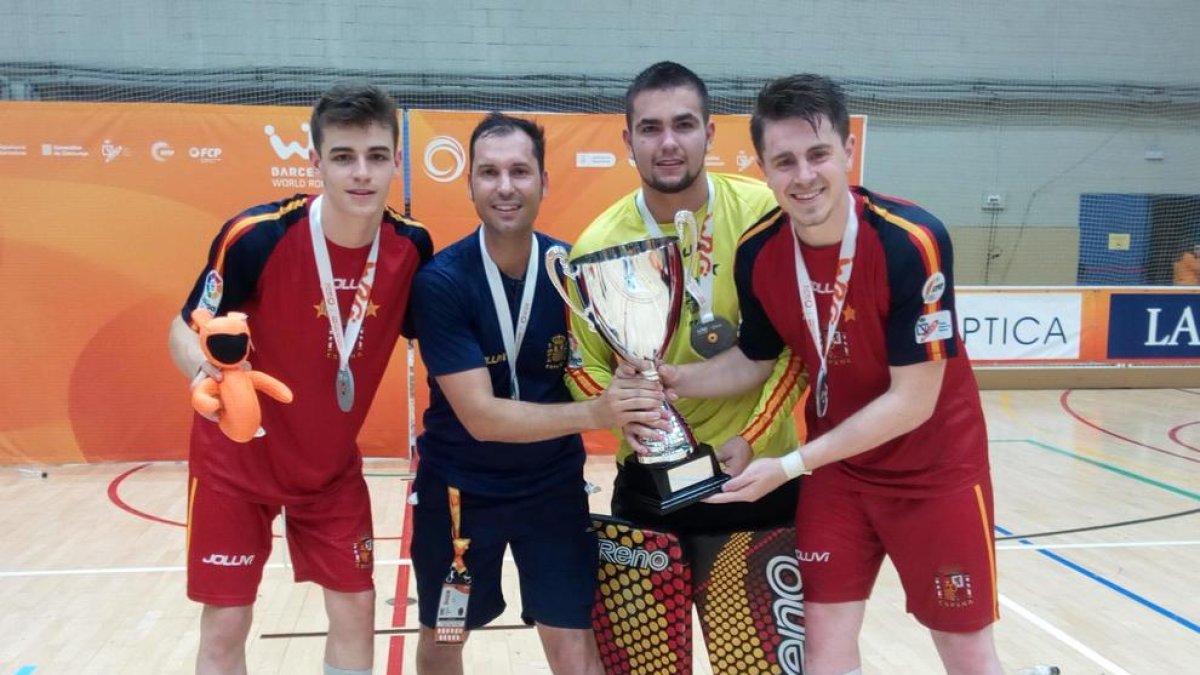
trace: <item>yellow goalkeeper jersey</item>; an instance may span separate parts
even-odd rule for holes
[[[680,399],[673,403],[689,424],[698,440],[715,448],[740,433],[754,450],[755,456],[780,456],[797,446],[797,433],[792,411],[807,382],[801,361],[785,348],[764,388],[733,397],[717,399]],[[703,269],[711,269],[712,312],[737,326],[741,317],[733,273],[736,244],[743,233],[777,206],[771,192],[763,182],[740,175],[709,173],[713,185],[715,210],[709,240],[687,252],[684,269],[693,269],[691,258],[702,251],[710,257],[702,261]],[[573,396],[581,400],[600,394],[611,380],[616,357],[606,343],[583,319],[571,314],[571,352],[566,379]],[[612,205],[584,230],[570,252],[573,259],[601,249],[651,236],[638,208],[635,190]],[[686,364],[704,359],[691,344],[692,327],[699,321],[699,305],[685,294],[681,320],[663,359],[669,364]],[[620,463],[632,452],[619,430],[614,430],[621,443],[617,458]],[[697,224],[704,224],[709,203],[695,213]],[[674,223],[659,224],[664,236],[674,236]]]

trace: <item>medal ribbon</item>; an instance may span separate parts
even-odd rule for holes
[[[452,566],[459,574],[465,576],[467,572],[464,556],[470,545],[470,539],[461,537],[461,497],[460,490],[455,487],[448,487],[448,492],[451,523],[451,530],[454,555]]]
[[[354,297],[344,329],[342,323],[336,291],[333,284],[333,276],[327,242],[322,227],[321,207],[323,202],[323,194],[314,199],[309,208],[309,226],[313,250],[317,268],[323,303],[339,358],[339,371],[349,371],[349,360],[364,321],[376,271],[380,240],[380,229],[377,229]]]
[[[524,339],[530,318],[539,267],[538,243],[535,235],[531,234],[531,247],[524,281],[524,285],[515,328],[501,280],[498,267],[488,252],[485,237],[485,227],[481,225],[478,231],[482,259],[505,349],[510,372],[511,396],[512,400],[519,400],[519,386],[517,374],[517,357]]]
[[[829,322],[826,331],[826,340],[822,344],[813,283],[808,272],[801,250],[799,238],[793,229],[793,237],[796,279],[801,299],[804,319],[820,360],[820,368],[817,378],[818,391],[816,403],[818,417],[824,417],[828,406],[827,359],[846,300],[856,250],[858,225],[853,194],[848,195],[847,220],[840,247]]]
[[[700,249],[704,241],[712,239],[714,226],[715,198],[715,188],[711,177],[706,175],[708,194],[706,217],[697,237],[691,257],[691,269],[687,279],[686,286],[688,292],[698,304],[701,322],[710,322],[714,319],[713,304],[714,265],[710,263],[708,269],[701,274],[697,274],[700,264]],[[635,203],[651,236],[656,238],[663,236],[663,232],[646,205],[643,192],[640,188],[635,197]],[[683,233],[679,232],[678,236],[682,245]]]

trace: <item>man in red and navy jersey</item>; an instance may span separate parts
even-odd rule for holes
[[[376,87],[339,84],[324,94],[313,109],[311,161],[323,180],[323,192],[256,206],[229,220],[214,238],[206,265],[169,333],[172,358],[193,382],[220,373],[204,357],[189,322],[193,309],[205,308],[217,316],[233,310],[249,314],[255,368],[278,378],[292,389],[295,401],[285,405],[263,396],[261,435],[244,445],[229,440],[211,420],[196,415],[191,433],[188,517],[188,596],[203,604],[197,673],[245,673],[245,645],[263,567],[271,550],[271,522],[283,511],[286,538],[297,581],[312,581],[323,586],[330,629],[325,651],[325,673],[366,674],[372,669],[374,602],[371,510],[356,439],[403,325],[413,276],[433,252],[425,229],[385,205],[399,163],[397,110],[394,101]]]
[[[663,378],[681,396],[724,396],[760,384],[785,345],[804,358],[814,388],[805,408],[810,442],[782,458],[760,458],[729,482],[713,502],[754,500],[791,478],[806,473],[797,511],[798,552],[806,597],[806,675],[842,675],[862,672],[857,642],[869,595],[885,554],[893,560],[905,589],[908,611],[929,629],[947,672],[1001,674],[990,626],[998,619],[993,533],[993,509],[985,425],[976,382],[956,327],[950,238],[941,222],[916,205],[847,184],[854,141],[841,88],[822,76],[799,75],[768,82],[759,95],[750,128],[761,166],[781,208],[740,237],[734,272],[743,314],[738,349],[701,364],[663,368]]]

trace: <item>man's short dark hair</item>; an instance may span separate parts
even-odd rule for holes
[[[535,122],[527,119],[507,115],[497,112],[491,112],[477,125],[470,136],[469,159],[472,167],[474,163],[476,142],[481,138],[488,136],[496,136],[503,137],[515,132],[521,132],[528,136],[531,140],[539,172],[545,172],[545,133],[543,128]]]
[[[636,76],[626,91],[625,100],[625,115],[628,128],[632,128],[633,106],[634,99],[643,92],[649,90],[657,91],[681,87],[691,87],[696,91],[701,100],[702,121],[707,123],[710,115],[710,105],[707,87],[701,78],[685,66],[671,61],[662,61],[648,67]]]
[[[315,150],[320,151],[326,125],[364,127],[377,123],[391,131],[394,150],[397,146],[399,135],[399,127],[396,102],[378,87],[359,83],[336,84],[323,94],[314,106],[310,121],[310,131]]]
[[[779,121],[794,118],[805,119],[816,131],[823,118],[827,118],[844,143],[848,139],[850,126],[845,96],[841,88],[829,78],[812,74],[798,74],[769,81],[759,92],[750,124],[752,140],[757,153],[761,158],[764,126],[766,121]]]

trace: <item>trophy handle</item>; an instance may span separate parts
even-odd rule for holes
[[[578,272],[573,270],[568,258],[567,250],[563,247],[555,245],[546,251],[544,261],[547,273],[553,286],[571,311],[582,319],[595,331],[595,328],[586,307],[578,306],[574,303],[559,277],[559,267],[565,276],[577,282]]]
[[[696,278],[699,268],[700,257],[698,253],[699,241],[699,227],[694,214],[688,210],[684,209],[676,212],[674,219],[674,223],[680,247],[680,253],[687,267],[689,278]],[[689,250],[689,245],[696,248],[690,248],[692,255],[688,256],[682,256],[684,251]],[[689,236],[685,239],[685,234]]]

